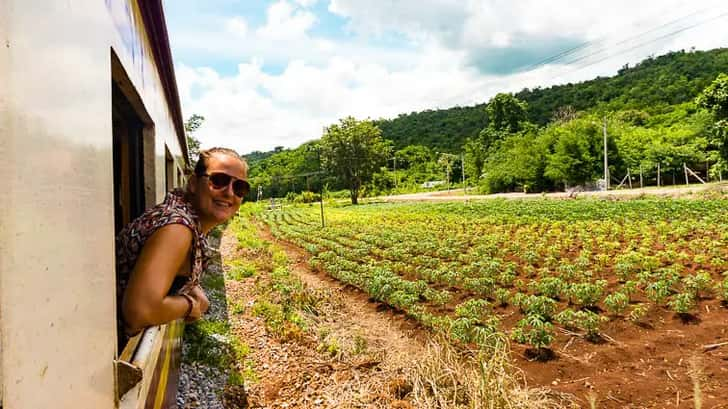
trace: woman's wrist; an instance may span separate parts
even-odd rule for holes
[[[190,315],[193,309],[194,305],[194,300],[190,295],[186,294],[182,293],[184,294],[178,294],[181,296],[188,302],[188,307],[184,316],[183,315],[183,319],[187,319]]]

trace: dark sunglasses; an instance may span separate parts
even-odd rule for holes
[[[214,189],[226,189],[232,181],[232,186],[234,194],[240,198],[242,198],[247,195],[250,189],[249,183],[245,180],[236,178],[225,173],[219,172],[215,172],[213,173],[200,175],[208,178],[209,181]]]

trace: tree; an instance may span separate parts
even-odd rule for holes
[[[709,142],[715,149],[719,151],[722,159],[720,165],[723,166],[728,162],[728,74],[721,73],[696,99],[696,103],[698,106],[706,109],[713,113],[716,121],[713,131],[713,136]]]
[[[202,124],[205,119],[202,115],[193,114],[185,123],[184,125],[188,147],[188,151],[190,163],[195,163],[199,155],[200,145],[200,141],[193,135],[198,129]]]
[[[518,132],[522,128],[521,123],[526,121],[527,117],[527,104],[510,94],[503,93],[499,93],[489,101],[486,107],[486,112],[489,122],[488,127],[498,131],[504,131],[510,133]]]
[[[321,142],[321,154],[323,163],[326,168],[339,176],[349,188],[352,204],[358,204],[358,198],[360,190],[363,184],[371,180],[373,174],[385,165],[392,149],[392,142],[381,138],[381,130],[370,120],[359,121],[352,117],[347,117],[340,120],[340,124],[333,124],[325,129]]]

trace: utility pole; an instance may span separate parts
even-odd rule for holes
[[[461,153],[461,167],[462,181],[463,187],[465,192],[467,192],[467,188],[465,185],[464,163],[464,155],[465,154]]]
[[[396,160],[396,156],[394,156],[393,159],[394,165],[394,169],[395,185],[395,189],[399,188],[398,187],[398,179],[397,175]]]
[[[604,170],[605,190],[609,190],[610,183],[609,176],[608,162],[607,143],[607,120],[605,115],[604,120],[603,130],[604,142]]]

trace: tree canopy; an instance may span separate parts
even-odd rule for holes
[[[327,169],[341,178],[349,189],[352,204],[357,204],[360,189],[364,183],[370,181],[375,172],[386,163],[392,148],[391,142],[383,139],[381,135],[381,130],[370,120],[359,121],[352,117],[347,117],[340,120],[339,124],[333,124],[326,128],[321,141],[321,157],[324,165]]]

